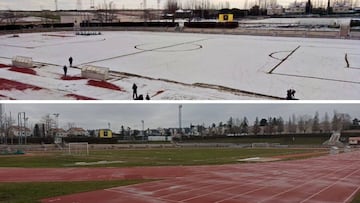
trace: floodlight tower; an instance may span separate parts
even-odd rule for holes
[[[141,136],[143,137],[143,140],[145,140],[144,125],[144,120],[141,120],[142,126]]]
[[[244,9],[247,9],[248,7],[248,0],[245,0],[244,5]]]
[[[0,126],[3,122],[4,108],[4,104],[0,103]]]
[[[22,141],[23,143],[23,138],[21,137],[26,136],[25,122],[26,120],[25,112],[19,112],[18,115],[18,144],[23,144]],[[22,117],[23,115],[23,119]]]
[[[4,126],[4,122],[5,124],[4,119],[5,121],[4,112],[4,104],[0,104],[0,135],[1,139],[4,139],[4,143],[5,143],[5,139]]]
[[[55,129],[56,127],[55,132],[55,137],[58,137],[59,119],[58,119],[60,114],[59,113],[55,113],[52,115],[54,115],[56,119],[55,120]]]
[[[90,8],[93,9],[95,8],[95,5],[93,4],[95,4],[94,1],[95,0],[90,0]]]
[[[147,0],[143,0],[142,4],[143,8],[143,10],[144,14],[143,12],[144,17],[143,15],[144,18],[144,22],[147,22],[147,11],[146,13],[147,4],[146,6]]]
[[[24,119],[24,125],[25,137],[25,141],[24,139],[25,146],[27,144],[27,140],[26,129],[26,122],[27,122],[29,118],[27,117],[25,118]],[[24,115],[25,117],[25,113],[24,111]]]
[[[81,0],[77,0],[77,4],[76,8],[77,10],[81,10],[82,8],[82,1]]]
[[[55,11],[58,11],[58,0],[55,0]]]
[[[182,105],[179,105],[179,129],[180,133],[182,129],[182,124],[181,126],[182,122],[180,121],[182,121],[182,117],[181,112],[182,114],[181,109],[182,111]]]

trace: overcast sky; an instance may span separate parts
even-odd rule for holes
[[[17,10],[34,10],[49,9],[54,10],[55,8],[54,0],[0,0],[0,10],[6,10],[10,9]],[[108,3],[113,1],[118,9],[125,8],[129,9],[130,8],[140,8],[143,0],[106,0]],[[58,0],[59,9],[77,9],[77,0]],[[245,0],[208,0],[216,4],[223,2],[229,2],[231,7],[243,8]],[[147,0],[147,8],[157,8],[157,0]],[[83,9],[86,9],[90,7],[90,0],[82,0],[81,3]],[[294,2],[294,0],[278,0],[277,2],[285,6],[287,6],[290,2]],[[95,0],[95,6],[99,5],[99,4],[104,2],[104,0]],[[167,0],[160,0],[162,6]],[[184,3],[190,0],[178,0]],[[256,0],[248,0],[250,6],[252,2]]]
[[[10,111],[13,118],[17,118],[18,112],[26,112],[26,117],[29,117],[29,122],[34,124],[40,120],[44,115],[49,114],[59,113],[59,126],[66,128],[67,123],[74,123],[79,127],[90,129],[107,128],[109,122],[111,125],[111,129],[119,132],[121,125],[132,127],[132,129],[141,129],[141,120],[144,120],[145,128],[170,127],[178,127],[178,109],[179,104],[85,104],[81,104],[5,104],[5,111],[8,116]],[[353,117],[360,117],[360,104],[281,104],[277,103],[275,104],[183,104],[182,113],[183,116],[182,121],[184,127],[188,127],[190,123],[195,124],[204,124],[208,126],[214,123],[218,124],[221,121],[226,122],[229,117],[237,118],[242,118],[246,116],[252,125],[257,115],[260,118],[267,118],[271,116],[282,116],[286,121],[292,114],[303,115],[307,114],[313,116],[317,110],[322,118],[327,111],[331,117],[335,109],[338,112],[350,114]]]

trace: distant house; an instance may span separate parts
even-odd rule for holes
[[[360,120],[356,118],[352,120],[352,124],[351,129],[360,129]]]
[[[332,10],[333,13],[347,13],[352,12],[351,7],[352,6],[348,3],[342,2],[338,2],[334,3]]]
[[[17,137],[21,136],[23,137],[27,136],[25,137],[30,137],[31,135],[31,131],[30,129],[26,127],[27,128],[16,126],[11,126],[9,129],[9,133],[10,137]]]
[[[111,130],[109,129],[98,129],[100,130],[96,130],[96,133],[97,137],[102,138],[112,138],[113,136],[113,134]]]
[[[74,128],[70,128],[67,132],[68,136],[89,136],[88,130],[87,132],[86,130],[82,128],[72,127]]]
[[[360,137],[349,137],[349,144],[353,145],[357,145],[360,144]]]
[[[353,125],[355,125],[359,126],[360,124],[360,120],[356,118],[354,119],[353,120]]]
[[[146,134],[149,136],[162,136],[162,134],[160,130],[156,129],[148,129],[147,131],[146,129]]]
[[[68,134],[64,129],[60,128],[53,128],[49,130],[49,134],[53,137],[63,137],[61,138],[67,137]]]
[[[45,18],[39,17],[30,16],[28,17],[19,18],[16,22],[22,24],[33,24],[48,23],[52,23],[56,22],[56,20],[48,18]]]
[[[294,2],[293,4],[292,2],[289,6],[285,11],[286,14],[305,14],[306,10],[306,2]]]
[[[267,8],[267,15],[270,16],[279,16],[284,14],[284,8],[282,6],[278,5],[274,6],[272,6]]]
[[[170,141],[171,139],[171,137],[169,133],[167,133],[165,129],[160,128],[158,129],[148,129],[146,132],[147,137],[148,141]]]
[[[178,9],[180,10],[176,10],[175,13],[175,18],[185,19],[190,18],[192,17],[193,13],[191,10],[186,10]]]

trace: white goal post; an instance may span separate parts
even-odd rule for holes
[[[73,143],[68,143],[68,151],[69,155],[89,155],[89,147],[88,142],[75,142]]]

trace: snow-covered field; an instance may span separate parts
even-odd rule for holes
[[[61,94],[50,94],[45,91],[64,91],[68,93],[75,93],[92,98],[101,99],[131,99],[131,86],[133,82],[139,83],[139,91],[155,94],[157,91],[168,90],[153,99],[256,99],[260,98],[247,93],[261,94],[277,97],[285,97],[287,89],[292,88],[296,90],[296,97],[300,99],[360,99],[360,91],[356,91],[360,86],[360,41],[356,40],[293,38],[249,36],[197,34],[145,32],[106,32],[98,36],[76,36],[69,32],[64,33],[44,33],[22,34],[17,38],[12,38],[8,35],[0,36],[0,63],[10,63],[10,58],[17,55],[32,57],[34,61],[44,63],[45,66],[36,68],[37,76],[13,72],[5,68],[0,69],[0,78],[13,80],[47,88],[41,95],[40,99],[64,99]],[[122,87],[127,93],[118,94],[96,89],[89,88],[84,81],[68,81],[60,80],[63,65],[67,65],[68,56],[74,57],[74,65],[80,67],[86,64],[108,67],[113,71],[124,72],[151,78],[113,76],[109,82]],[[35,99],[32,92],[24,95],[19,91],[0,90],[0,94],[16,99]],[[238,90],[236,94],[230,89],[216,88],[205,88],[213,85],[222,86]],[[80,76],[80,69],[69,69],[73,76]],[[195,83],[205,83],[205,87],[191,86]],[[350,68],[346,68],[345,53],[348,57]],[[238,94],[243,91],[247,94]]]

